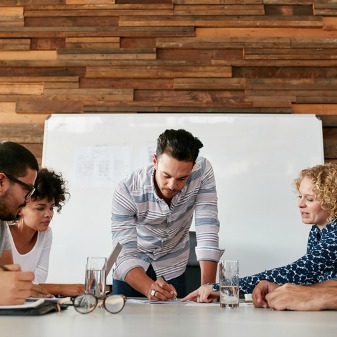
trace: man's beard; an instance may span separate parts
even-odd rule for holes
[[[8,211],[1,208],[3,207],[0,207],[0,220],[7,221],[12,221],[16,220],[17,216],[18,215],[11,214],[7,212]]]
[[[8,193],[6,193],[0,197],[0,219],[4,221],[12,221],[17,220],[19,209],[25,206],[25,203],[19,206],[19,208],[14,211],[15,213],[9,211],[10,207],[10,203],[9,200],[11,200]]]

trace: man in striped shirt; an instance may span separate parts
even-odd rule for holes
[[[145,296],[152,300],[168,300],[186,295],[185,271],[189,255],[189,231],[194,213],[197,238],[196,254],[201,268],[201,284],[215,281],[217,264],[223,252],[219,247],[218,236],[219,228],[216,187],[212,166],[207,159],[198,156],[199,150],[203,145],[200,140],[187,131],[181,129],[177,130],[167,129],[158,137],[156,153],[153,158],[153,165],[136,171],[119,183],[114,193],[112,205],[112,222],[111,226],[113,242],[122,244],[122,250],[118,258],[113,281],[113,292],[132,297]]]

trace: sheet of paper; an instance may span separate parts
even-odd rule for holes
[[[151,304],[183,304],[186,302],[182,302],[179,300],[161,301],[150,300],[146,298],[127,298],[127,302],[134,303]]]
[[[131,146],[80,146],[76,148],[74,160],[74,167],[73,176],[75,186],[82,188],[115,187],[120,180],[125,176],[127,172],[131,172],[133,149]]]
[[[150,300],[146,298],[129,298],[128,297],[127,302],[131,303],[150,304],[155,304],[170,305],[174,304],[175,305],[179,304],[187,306],[210,306],[217,307],[219,306],[219,302],[201,303],[190,301],[183,302],[179,299],[167,301],[160,301]],[[253,306],[252,302],[240,302],[239,306],[242,307]]]
[[[219,302],[202,303],[200,303],[192,301],[188,301],[187,303],[186,301],[186,306],[206,306],[219,307]]]
[[[171,304],[178,305],[176,304],[185,305],[209,305],[215,306],[213,305],[220,305],[217,303],[198,303],[193,301],[189,301],[183,302],[179,299],[166,301],[160,301],[150,300],[146,298],[129,298],[128,297],[127,302],[133,303],[152,304],[160,304],[173,305]]]

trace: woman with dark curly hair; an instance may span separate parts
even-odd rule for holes
[[[259,282],[264,280],[279,285],[290,283],[300,285],[309,285],[337,279],[337,165],[333,163],[329,163],[324,165],[318,165],[301,171],[297,179],[295,179],[295,185],[298,196],[298,205],[303,224],[312,225],[308,240],[306,254],[294,262],[287,265],[269,270],[250,276],[240,278],[240,293],[245,294],[252,293],[255,287]],[[194,300],[200,302],[209,302],[214,300],[219,296],[219,292],[214,290],[212,285],[203,285],[183,299],[185,300]]]
[[[83,291],[82,285],[45,284],[48,274],[49,258],[52,241],[52,232],[50,224],[54,214],[54,210],[60,212],[67,199],[70,195],[67,190],[65,181],[60,174],[46,168],[42,168],[38,173],[35,183],[35,190],[31,197],[31,201],[26,204],[19,213],[16,221],[9,226],[10,232],[10,239],[12,246],[13,259],[15,263],[19,264],[24,271],[33,271],[35,275],[34,283],[42,287],[52,294],[75,295]],[[34,287],[37,292],[39,287]],[[41,293],[45,292],[42,289]]]

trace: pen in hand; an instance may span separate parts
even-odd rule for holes
[[[168,284],[168,283],[165,278],[164,276],[163,276],[158,277],[164,281],[164,282]],[[175,300],[176,298],[175,292],[173,291],[169,292],[174,295],[173,299],[171,300]],[[172,284],[171,286],[173,287]]]
[[[160,276],[160,280],[161,278],[164,282],[168,283],[167,282],[164,276]]]

